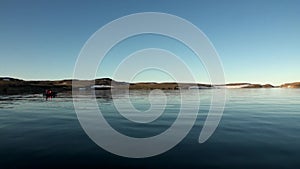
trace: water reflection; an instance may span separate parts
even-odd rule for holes
[[[205,144],[198,144],[197,140],[210,103],[210,90],[201,90],[201,104],[200,115],[190,133],[178,146],[162,155],[146,159],[134,159],[122,158],[111,154],[98,147],[84,132],[78,121],[73,105],[72,93],[59,93],[57,98],[47,102],[41,95],[28,95],[0,96],[0,168],[85,168],[89,167],[108,168],[171,168],[212,168],[299,168],[300,148],[300,90],[293,89],[232,89],[227,92],[228,98],[224,115],[218,128],[212,137]],[[148,125],[140,125],[131,123],[117,114],[111,103],[111,91],[96,91],[97,101],[108,122],[119,131],[130,136],[147,137],[161,132],[168,128],[176,117],[180,104],[177,91],[163,91],[171,98],[168,103],[166,113],[160,120]],[[148,91],[130,91],[133,96],[133,104],[139,110],[143,111],[149,109]],[[118,96],[121,100],[124,96],[120,90]],[[88,93],[81,93],[82,97],[92,95]],[[81,100],[87,100],[88,105],[89,98]],[[186,125],[184,121],[181,125]]]

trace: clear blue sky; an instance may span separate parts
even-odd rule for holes
[[[67,1],[51,0],[28,1],[0,0],[0,76],[8,76],[26,79],[58,79],[71,78],[73,74],[74,64],[79,53],[86,40],[97,30],[109,22],[122,16],[139,12],[161,12],[173,14],[188,20],[200,28],[209,38],[217,50],[223,63],[226,81],[233,82],[270,83],[278,85],[285,82],[300,81],[300,1],[262,0],[239,0],[235,1],[229,0],[220,1],[216,0],[200,1],[139,0],[81,1]],[[98,76],[109,76],[109,73],[103,73]]]

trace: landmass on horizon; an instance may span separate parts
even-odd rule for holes
[[[0,77],[0,94],[3,95],[33,94],[39,94],[44,92],[45,90],[50,89],[57,92],[68,92],[72,91],[72,87],[79,90],[105,89],[109,89],[113,87],[119,89],[127,87],[132,90],[151,90],[155,89],[168,90],[189,89],[204,89],[227,88],[300,88],[300,82],[288,83],[283,84],[279,86],[274,86],[270,84],[262,84],[240,83],[232,83],[221,85],[216,85],[196,83],[185,83],[167,82],[163,83],[149,82],[141,82],[137,83],[121,82],[108,78],[101,78],[93,80],[74,80],[73,87],[72,85],[73,79],[59,80],[27,81],[19,79],[8,77]]]

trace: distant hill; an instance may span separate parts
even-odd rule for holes
[[[293,83],[286,83],[281,85],[280,87],[283,88],[300,88],[300,82],[295,82]]]
[[[96,89],[99,87],[111,88],[112,87],[120,89],[124,88],[128,88],[134,90],[151,90],[156,89],[167,90],[190,89],[201,89],[224,88],[274,88],[275,86],[268,84],[263,85],[259,84],[243,83],[234,83],[223,85],[198,84],[190,83],[157,83],[153,82],[137,83],[133,83],[121,82],[115,81],[109,78],[101,78],[93,80],[74,80],[70,79],[62,80],[56,80],[52,81],[48,80],[36,81],[27,81],[20,79],[13,78],[7,77],[0,77],[0,95],[5,95],[28,94],[36,94],[43,93],[47,88],[56,92],[68,92],[72,91],[72,87],[76,88],[81,89],[91,90],[91,88]],[[300,88],[300,82],[295,82],[293,83],[286,83],[278,87],[285,88]]]

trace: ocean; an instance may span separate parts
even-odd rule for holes
[[[85,132],[79,123],[71,95],[65,94],[47,101],[40,95],[0,96],[0,168],[126,168],[236,168],[282,168],[291,169],[300,168],[300,89],[285,89],[276,88],[272,89],[226,89],[226,103],[222,118],[217,128],[211,137],[206,142],[199,144],[198,139],[209,109],[211,101],[211,92],[219,89],[206,89],[200,90],[200,108],[194,125],[186,137],[170,150],[156,156],[145,158],[131,158],[119,156],[111,153],[98,146]],[[107,121],[116,131],[128,136],[138,138],[145,138],[157,135],[167,130],[176,120],[181,104],[178,91],[166,90],[167,100],[164,110],[160,117],[149,123],[135,123],[120,115],[113,102],[128,104],[117,99],[124,99],[121,92],[114,100],[109,94],[97,97],[96,101],[103,115]],[[131,102],[138,111],[147,111],[151,106],[148,96],[150,92],[136,90],[131,93]],[[178,125],[183,128],[190,122],[189,118],[185,118]],[[123,110],[130,115],[130,109],[126,110],[126,105]],[[190,96],[190,103],[192,104],[194,96]],[[156,96],[152,95],[151,99],[156,100]],[[88,98],[84,98],[88,107]],[[187,110],[186,115],[193,114]],[[129,151],[144,151],[132,149]],[[174,139],[170,137],[166,141]]]

